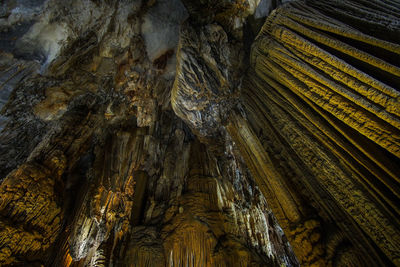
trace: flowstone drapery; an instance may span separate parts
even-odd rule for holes
[[[400,15],[400,3],[390,0],[325,0],[287,1],[247,0],[65,1],[7,1],[0,9],[0,192],[0,266],[340,266],[400,266]]]

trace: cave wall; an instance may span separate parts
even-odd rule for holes
[[[399,55],[398,3],[376,1],[293,1],[278,8],[269,15],[252,45],[249,57],[250,66],[240,83],[234,73],[241,66],[240,55],[236,53],[237,45],[230,46],[234,41],[226,41],[230,33],[215,27],[213,37],[198,42],[186,28],[182,29],[178,54],[177,76],[172,93],[172,107],[205,143],[223,139],[221,132],[227,131],[237,146],[260,189],[284,230],[301,264],[307,266],[369,266],[398,265],[399,220],[398,203],[399,159],[398,155]],[[197,36],[207,36],[210,25],[197,32]],[[227,60],[233,53],[235,60]],[[210,61],[209,54],[216,55]]]
[[[1,168],[0,203],[0,266],[164,266],[169,265],[248,266],[297,266],[298,262],[281,228],[231,140],[222,141],[217,153],[202,143],[172,110],[170,97],[175,75],[176,54],[181,24],[190,15],[181,1],[104,1],[36,1],[7,1],[3,7],[1,79],[5,93],[2,97]],[[222,8],[230,7],[229,17],[250,6],[237,7],[228,2]]]
[[[400,170],[398,150],[399,124],[399,51],[398,5],[394,3],[382,3],[378,1],[338,1],[333,4],[328,1],[308,1],[291,3],[276,10],[269,16],[252,47],[250,71],[244,83],[242,92],[251,135],[256,135],[256,149],[262,150],[269,158],[269,167],[277,172],[277,185],[270,178],[266,187],[276,195],[267,201],[272,207],[279,206],[273,209],[302,263],[307,266],[317,259],[324,258],[323,266],[331,262],[341,266],[354,264],[383,266],[388,258],[395,265],[399,264],[398,186]],[[246,150],[255,150],[251,141],[241,140]],[[312,230],[304,227],[310,219],[316,222]],[[303,246],[311,243],[312,250],[306,251]],[[235,132],[242,122],[233,122]],[[249,151],[249,161],[256,162]],[[278,185],[288,190],[277,190]],[[386,34],[381,34],[384,26]]]
[[[0,109],[0,266],[376,266],[400,266],[399,223],[400,50],[399,3],[390,0],[282,1],[253,0],[195,1],[121,1],[5,1],[0,10]]]

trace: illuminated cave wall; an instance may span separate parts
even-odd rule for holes
[[[400,174],[400,3],[392,0],[308,0],[304,1],[242,0],[193,0],[45,1],[6,0],[0,8],[0,230],[0,266],[400,266],[399,182]]]

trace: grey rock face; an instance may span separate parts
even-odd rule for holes
[[[196,28],[187,23],[181,29],[179,48],[177,56],[178,63],[176,76],[171,98],[172,106],[176,114],[182,118],[199,136],[209,138],[218,135],[221,126],[229,113],[230,109],[237,103],[243,70],[242,66],[244,53],[241,48],[241,44],[229,39],[228,35],[220,25],[212,24]]]

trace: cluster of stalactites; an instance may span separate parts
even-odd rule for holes
[[[379,265],[382,253],[395,265],[400,265],[400,247],[399,230],[400,170],[398,166],[400,154],[400,30],[399,23],[400,5],[393,1],[358,1],[296,1],[285,5],[273,12],[268,18],[252,47],[251,60],[252,68],[243,87],[243,97],[249,120],[252,127],[250,135],[257,136],[259,150],[273,158],[266,161],[276,173],[269,174],[278,177],[274,186],[272,178],[265,186],[276,195],[270,201],[278,218],[282,215],[281,223],[301,261],[308,264],[323,258],[332,265],[335,260],[329,240],[333,234],[326,233],[326,242],[311,242],[312,246],[323,246],[322,250],[312,257],[304,255],[295,233],[291,229],[307,216],[297,199],[309,199],[311,206],[319,211],[319,222],[333,219],[343,240],[348,239],[366,259],[371,255],[373,264]],[[275,165],[284,155],[288,164],[284,171]],[[351,256],[340,253],[341,262],[358,262],[360,257],[350,260]],[[291,183],[298,183],[305,189],[297,192],[289,188]],[[236,134],[246,130],[242,128],[230,131]],[[248,137],[243,146],[251,147]],[[274,187],[281,183],[285,185],[278,190]],[[255,161],[250,154],[248,162]],[[254,164],[256,172],[261,168]],[[374,244],[380,249],[373,249]]]

